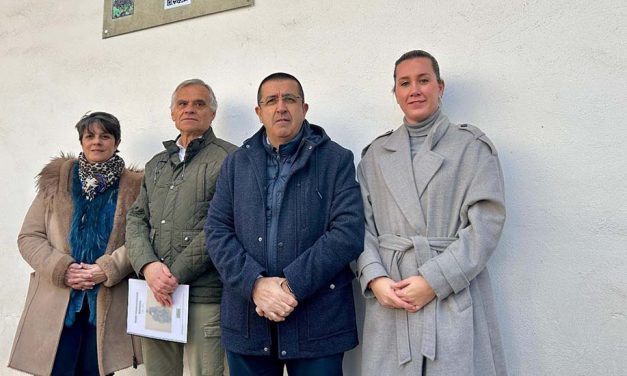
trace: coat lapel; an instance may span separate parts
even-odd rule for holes
[[[433,126],[433,128],[416,154],[412,163],[415,181],[419,197],[422,197],[428,185],[443,163],[444,157],[432,150],[447,131],[449,122],[447,116],[441,115]]]
[[[416,155],[413,162],[413,170],[415,179],[415,183],[419,197],[422,197],[430,181],[441,166],[444,159],[442,156],[430,150]],[[424,143],[423,147],[427,145]]]
[[[381,171],[385,182],[398,206],[410,224],[418,233],[422,233],[426,226],[423,212],[421,207],[412,172],[412,166],[410,158],[409,138],[406,130],[401,126],[396,130],[382,146],[383,150],[379,158],[380,171]]]

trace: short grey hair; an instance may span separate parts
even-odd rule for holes
[[[181,89],[188,86],[195,85],[199,85],[204,87],[209,91],[210,101],[209,106],[214,112],[217,111],[218,104],[214,92],[210,86],[200,79],[189,79],[182,82],[178,85],[172,94],[171,100],[171,104],[170,109],[173,109],[174,107],[177,92]]]

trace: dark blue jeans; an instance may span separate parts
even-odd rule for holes
[[[64,327],[61,336],[55,359],[54,366],[52,372],[52,376],[72,376],[76,375],[87,376],[99,376],[97,352],[96,328],[89,324],[89,309],[88,305],[85,301],[81,310],[76,316],[74,324],[70,327]]]
[[[232,376],[283,376],[283,368],[287,368],[288,375],[293,376],[342,376],[342,367],[343,353],[323,357],[307,359],[298,359],[280,360],[276,355],[264,356],[250,356],[242,355],[227,351],[227,356],[230,374]]]

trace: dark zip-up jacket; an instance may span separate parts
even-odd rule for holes
[[[363,209],[359,187],[356,181],[352,153],[330,140],[322,128],[306,122],[302,125],[307,128],[285,184],[285,188],[278,212],[278,229],[276,239],[276,272],[271,272],[268,267],[268,245],[266,237],[266,214],[267,194],[266,190],[267,154],[263,144],[265,133],[263,127],[239,149],[228,157],[223,164],[205,227],[208,251],[225,284],[221,307],[222,342],[227,350],[246,355],[269,355],[272,347],[268,320],[257,315],[252,297],[252,289],[258,275],[285,276],[299,303],[285,321],[277,324],[278,357],[285,359],[310,358],[340,353],[355,347],[358,343],[351,281],[355,277],[348,264],[362,252],[364,235]]]

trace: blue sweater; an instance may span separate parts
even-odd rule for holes
[[[258,275],[281,275],[287,278],[299,304],[285,321],[277,324],[279,357],[287,359],[319,357],[343,352],[357,346],[357,334],[351,281],[355,277],[348,264],[362,252],[364,235],[363,209],[359,187],[356,181],[352,153],[330,140],[322,128],[304,121],[306,129],[286,180],[283,196],[277,215],[278,227],[275,244],[269,245],[266,238],[266,215],[267,193],[266,189],[267,155],[263,141],[265,131],[261,129],[225,160],[210,207],[205,228],[208,251],[224,283],[221,310],[222,342],[227,350],[246,355],[269,355],[272,343],[267,319],[257,316],[251,296],[254,283]],[[276,271],[268,269],[268,248],[276,245]]]

